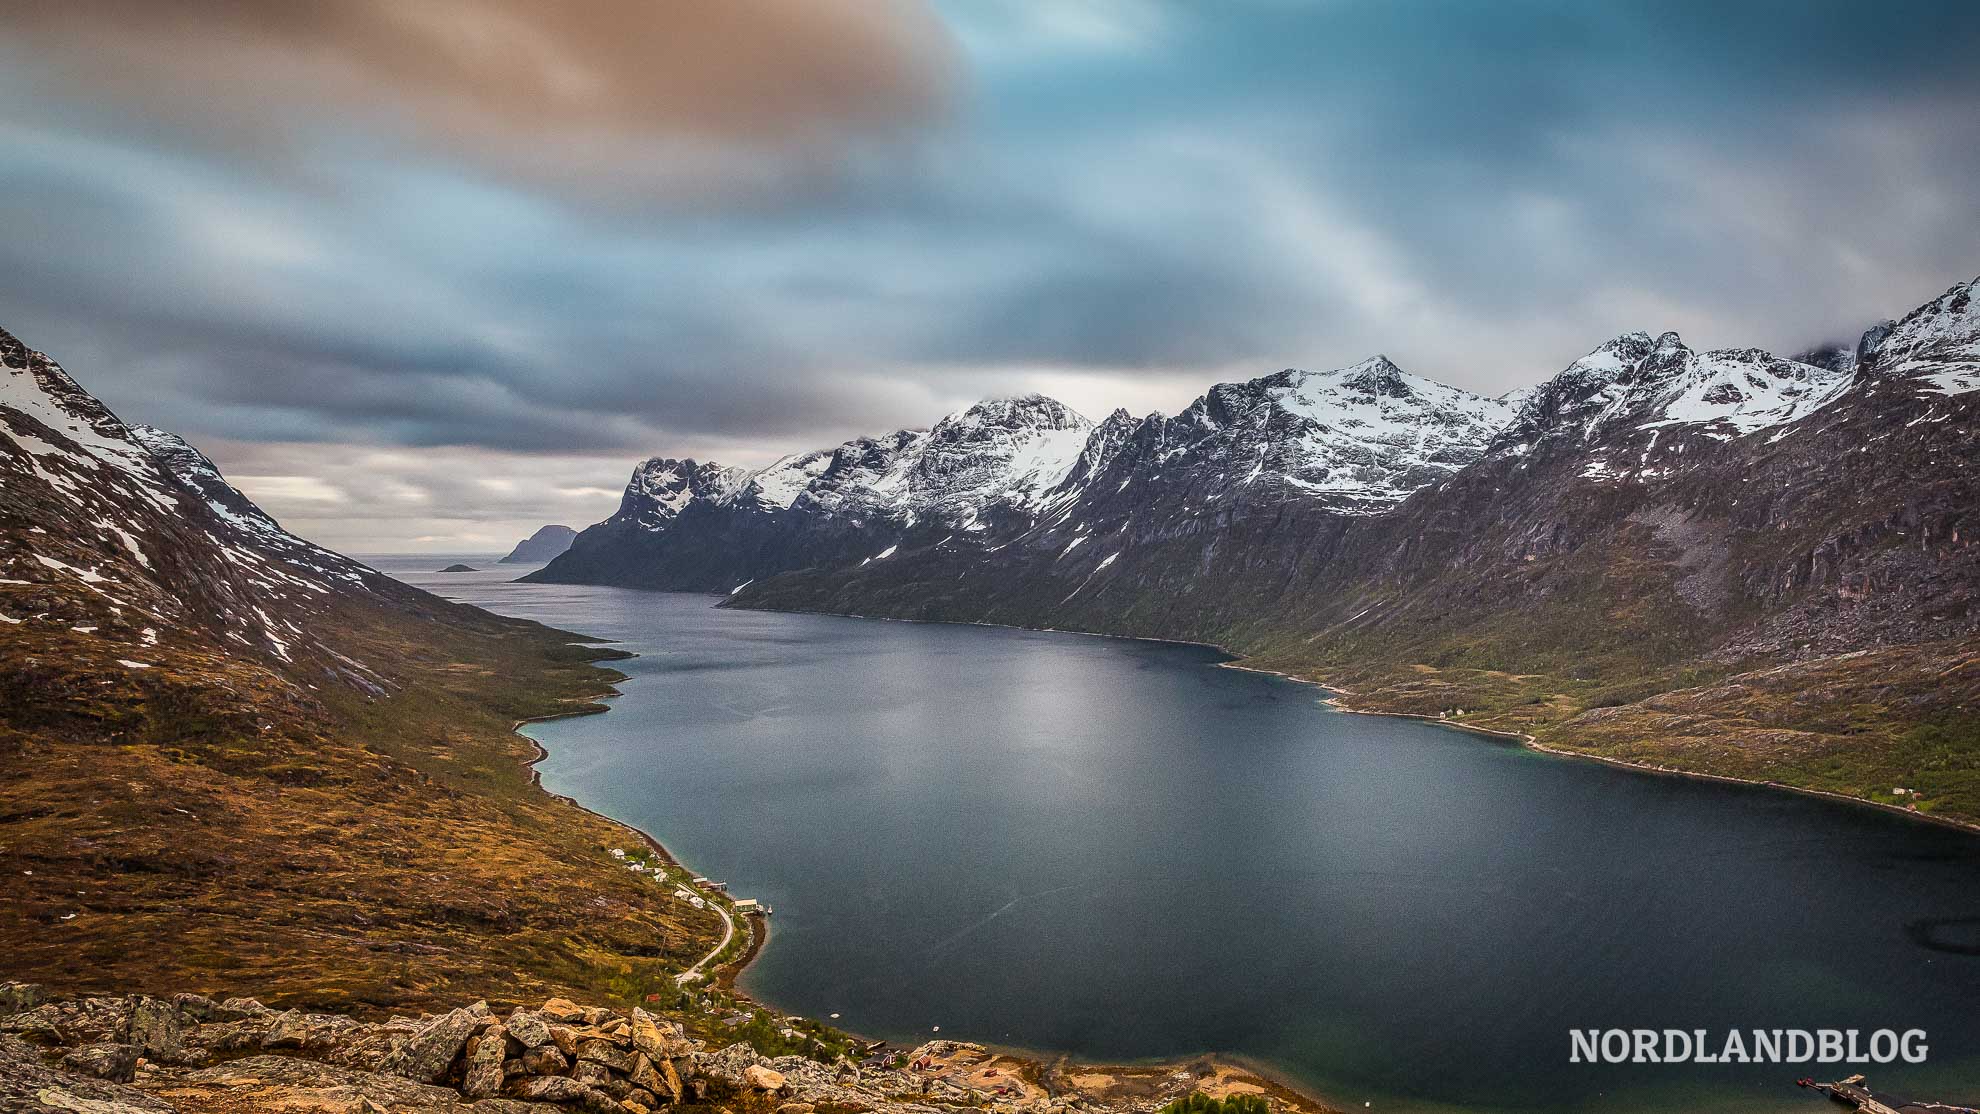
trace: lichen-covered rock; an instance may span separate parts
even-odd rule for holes
[[[164,1102],[122,1084],[51,1069],[34,1048],[17,1038],[0,1034],[0,1110],[13,1111],[89,1111],[93,1114],[170,1114],[171,1108]]]
[[[607,1040],[593,1039],[579,1042],[577,1059],[582,1062],[587,1061],[599,1063],[619,1073],[629,1073],[632,1069],[632,1053],[620,1048]]]
[[[25,1012],[41,1004],[45,999],[45,994],[39,985],[23,982],[9,981],[0,984],[0,1016],[10,1015]]]
[[[380,1066],[381,1070],[420,1082],[433,1083],[443,1079],[470,1039],[488,1020],[488,1014],[462,1007],[433,1019],[384,1059]]]
[[[508,1032],[499,1024],[489,1028],[471,1042],[468,1051],[461,1090],[464,1095],[472,1099],[493,1097],[501,1091],[505,1077],[504,1065],[508,1049]]]
[[[254,998],[234,997],[220,1002],[215,1011],[216,1020],[241,1020],[264,1015],[274,1012]]]
[[[654,1061],[684,1057],[694,1052],[694,1046],[673,1025],[660,1021],[642,1009],[635,1007],[630,1017],[629,1034],[633,1047]]]
[[[536,1048],[553,1043],[549,1024],[537,1013],[517,1008],[510,1016],[505,1024],[508,1034],[525,1048]]]
[[[309,1035],[307,1022],[302,1012],[293,1008],[274,1016],[262,1039],[263,1046],[270,1049],[299,1048],[305,1044]]]
[[[99,1043],[76,1048],[62,1057],[62,1065],[69,1070],[117,1083],[128,1083],[134,1078],[139,1052],[135,1046],[125,1043]]]
[[[619,1110],[618,1101],[603,1091],[568,1076],[542,1076],[510,1081],[505,1089],[509,1097],[531,1101],[573,1104],[582,1110],[606,1114],[615,1114]]]
[[[559,1049],[552,1045],[525,1049],[520,1058],[520,1063],[524,1072],[535,1075],[553,1075],[566,1073],[570,1067],[570,1060]]]
[[[138,1048],[141,1055],[156,1062],[173,1063],[179,1060],[184,1051],[182,1017],[176,1005],[148,997],[138,997],[133,1004],[129,1026],[129,1041]]]
[[[544,1003],[539,1012],[551,1021],[566,1024],[584,1023],[586,1019],[584,1008],[569,1000],[560,997],[549,999]]]
[[[743,1042],[736,1042],[716,1052],[698,1054],[694,1059],[700,1071],[722,1082],[740,1086],[744,1081],[743,1076],[747,1068],[760,1062],[761,1058],[751,1046]]]
[[[0,1033],[11,1033],[40,1043],[51,1044],[63,1043],[64,1035],[60,1024],[61,1014],[54,1006],[45,1004],[5,1017],[0,1017]]]

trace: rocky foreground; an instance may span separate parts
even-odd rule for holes
[[[551,1114],[571,1110],[608,1114],[644,1114],[663,1107],[704,1108],[734,1114],[930,1114],[938,1110],[987,1109],[1003,1112],[1149,1111],[1198,1089],[1215,1095],[1267,1094],[1286,1111],[1314,1111],[1302,1098],[1209,1061],[1187,1067],[1108,1070],[1043,1065],[996,1054],[980,1046],[941,1039],[904,1052],[876,1048],[863,1062],[760,1056],[746,1042],[715,1048],[640,1008],[624,1013],[558,998],[501,1016],[482,1001],[441,1014],[368,1022],[340,1015],[273,1009],[251,999],[180,994],[169,1000],[139,995],[45,1001],[37,986],[0,983],[0,1110],[138,1114],[284,1111],[329,1114]]]

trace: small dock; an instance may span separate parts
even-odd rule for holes
[[[1825,1094],[1838,1104],[1864,1114],[1980,1114],[1980,1107],[1938,1102],[1915,1102],[1893,1097],[1881,1098],[1871,1092],[1866,1085],[1865,1076],[1859,1074],[1835,1082],[1821,1083],[1805,1078],[1798,1081],[1799,1085]]]

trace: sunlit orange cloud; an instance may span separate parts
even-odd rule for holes
[[[210,142],[287,150],[300,124],[387,135],[539,179],[580,184],[592,191],[733,189],[818,172],[847,144],[911,135],[943,114],[951,103],[959,55],[946,29],[921,0],[426,0],[331,0],[298,4],[221,0],[30,0],[0,6],[0,36],[75,92],[116,110],[203,134]]]

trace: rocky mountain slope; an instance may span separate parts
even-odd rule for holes
[[[1086,630],[1217,642],[1269,666],[1350,688],[1360,706],[1451,717],[1632,761],[1782,781],[1970,819],[1980,817],[1979,552],[1973,547],[1980,501],[1980,311],[1968,283],[1866,334],[1856,348],[1791,361],[1754,349],[1696,351],[1674,334],[1631,333],[1606,342],[1535,387],[1492,401],[1409,376],[1382,359],[1323,375],[1293,372],[1215,388],[1176,418],[1115,416],[1093,430],[1062,483],[990,529],[912,536],[866,538],[828,550],[785,549],[775,576],[756,563],[729,604]]]
[[[617,515],[583,533],[570,554],[527,579],[722,591],[780,572],[872,563],[909,547],[1001,545],[1020,534],[1118,518],[1127,513],[1190,521],[1245,505],[1297,500],[1348,515],[1376,514],[1418,488],[1442,478],[1474,459],[1512,412],[1512,405],[1411,376],[1380,356],[1355,367],[1318,373],[1290,370],[1246,383],[1219,385],[1176,418],[1112,415],[1097,426],[1055,401],[1037,396],[981,402],[923,432],[909,430],[786,458],[756,473],[657,457],[638,466]]]
[[[901,545],[951,534],[985,533],[1031,519],[1046,493],[1058,487],[1079,460],[1093,424],[1058,402],[1037,396],[986,401],[945,418],[928,431],[906,430],[781,459],[756,473],[688,460],[653,458],[636,467],[617,514],[580,534],[568,552],[524,580],[613,584],[632,587],[721,591],[788,569],[880,559]]]
[[[517,544],[509,554],[500,559],[499,563],[545,563],[567,550],[576,537],[576,531],[567,526],[553,524],[541,527],[530,536]]]
[[[0,331],[0,769],[0,875],[10,879],[0,910],[0,971],[68,989],[199,989],[369,1010],[464,992],[564,990],[623,995],[673,988],[671,974],[710,948],[721,927],[716,914],[681,904],[610,864],[603,846],[636,844],[638,836],[540,791],[526,771],[533,747],[510,730],[518,718],[580,711],[617,676],[586,663],[611,654],[569,645],[574,636],[449,603],[285,532],[183,439],[120,420],[54,362]]]
[[[815,1110],[919,1114],[992,1108],[1034,1114],[1147,1114],[1188,1093],[1270,1095],[1275,1109],[1294,1114],[1324,1109],[1279,1085],[1207,1058],[1188,1064],[1099,1069],[1062,1060],[1049,1065],[954,1040],[932,1040],[908,1050],[859,1043],[835,1054],[765,1056],[731,1031],[703,1041],[637,1005],[625,1012],[558,998],[497,1013],[486,1001],[420,1017],[371,1023],[335,1013],[278,1011],[244,996],[218,1001],[202,995],[91,997],[49,1001],[32,985],[0,983],[0,1108],[85,1111],[95,1114],[345,1111],[403,1114],[555,1114],[563,1110],[639,1114],[662,1108],[754,1114],[808,1114]]]

